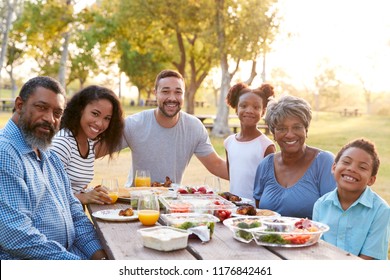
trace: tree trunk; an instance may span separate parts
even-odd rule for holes
[[[208,71],[201,71],[197,69],[195,60],[193,56],[192,55],[189,62],[190,68],[190,74],[189,85],[187,85],[187,92],[185,96],[186,108],[186,112],[190,114],[194,114],[195,112],[195,96],[197,91],[208,74]]]
[[[58,78],[59,82],[64,88],[65,90],[66,86],[66,64],[68,57],[68,49],[70,34],[71,33],[67,32],[63,35],[64,41],[61,56],[59,71]]]
[[[255,59],[252,60],[252,65],[250,75],[247,81],[244,82],[249,86],[251,85],[254,79],[257,75],[256,69],[257,65],[257,60]],[[264,83],[264,80],[263,81]]]
[[[224,26],[224,0],[217,0],[216,15],[216,25],[218,40],[218,47],[220,51],[220,61],[222,73],[221,82],[219,101],[219,105],[217,109],[217,114],[212,131],[211,130],[211,135],[215,137],[224,137],[230,134],[230,130],[228,126],[228,119],[229,109],[225,101],[227,93],[230,87],[232,76],[229,72],[228,57],[225,46],[226,42]]]
[[[228,124],[229,107],[226,104],[225,99],[230,87],[232,76],[228,70],[228,65],[226,57],[221,59],[221,64],[222,72],[220,94],[219,98],[219,102],[220,106],[218,106],[217,114],[211,134],[212,136],[217,137],[225,137],[231,133]]]
[[[369,115],[371,115],[371,91],[366,89],[364,89],[364,95],[366,103],[366,113]]]
[[[190,86],[187,91],[185,97],[185,106],[186,110],[185,111],[190,114],[194,114],[194,109],[195,97],[195,93],[194,89]]]
[[[7,2],[5,6],[7,7],[7,15],[5,27],[3,31],[2,38],[1,37],[2,45],[1,43],[0,63],[0,81],[1,79],[1,71],[3,67],[5,58],[7,52],[8,38],[10,28],[12,20],[12,16],[14,12],[14,10],[17,4],[17,0],[14,0],[12,4],[10,0],[7,0]]]
[[[13,75],[13,66],[11,63],[9,71],[7,71],[9,75],[11,83],[11,94],[12,98],[15,98],[16,97],[17,87],[15,79]]]

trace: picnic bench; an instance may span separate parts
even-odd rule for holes
[[[214,115],[195,115],[204,125],[205,127],[210,133],[212,129],[213,129],[216,116]],[[229,128],[234,132],[232,133],[237,133],[241,127],[239,122],[229,122],[228,124]],[[263,123],[258,123],[257,127],[258,129],[263,131],[265,134],[269,135],[270,133],[268,125],[267,125]],[[228,116],[229,120],[234,119],[238,119],[238,116],[232,114]]]
[[[153,99],[147,99],[145,103],[145,106],[154,107],[158,106],[157,105],[157,100]]]
[[[354,117],[361,116],[361,114],[358,109],[348,110],[350,109],[345,108],[344,110],[340,111],[340,116],[347,117],[356,116]]]
[[[270,133],[268,125],[264,124],[258,124],[257,127],[258,129],[263,131],[265,134],[269,135]],[[234,132],[232,133],[237,133],[241,127],[240,124],[228,124],[229,128]],[[203,124],[210,133],[213,128],[215,124],[209,123]]]
[[[14,99],[12,98],[0,98],[1,104],[1,110],[4,111],[12,111],[12,110],[14,107]]]

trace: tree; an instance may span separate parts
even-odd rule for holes
[[[64,32],[62,35],[63,40],[61,54],[59,67],[58,80],[61,85],[65,88],[66,86],[66,72],[67,68],[66,65],[68,58],[68,51],[69,43],[71,35],[70,28],[71,30],[71,23],[70,21],[67,27],[68,27]],[[72,8],[71,5],[71,0],[67,0],[65,1],[67,9]],[[66,15],[65,15],[63,19],[65,21],[67,20]]]
[[[85,8],[77,13],[77,21],[73,22],[74,29],[72,33],[71,48],[68,59],[70,65],[70,69],[67,81],[68,84],[75,80],[79,80],[80,88],[83,88],[91,74],[108,73],[111,59],[115,60],[116,56],[109,51],[108,57],[106,56],[107,52],[105,48],[99,49],[100,46],[99,41],[107,40],[101,31],[100,28],[102,18],[97,5]],[[100,33],[103,36],[99,36]]]
[[[233,0],[216,0],[216,12],[215,16],[218,47],[220,55],[220,65],[222,73],[220,99],[217,115],[211,135],[218,137],[223,137],[229,134],[228,119],[229,109],[226,105],[222,106],[225,102],[226,97],[233,77],[236,73],[242,60],[249,60],[256,61],[258,55],[261,47],[264,53],[268,48],[273,36],[271,36],[275,30],[276,25],[272,24],[271,18],[274,18],[274,13],[268,14],[272,5],[275,1],[269,1],[251,0],[244,3],[239,3]]]
[[[24,11],[19,18],[14,24],[11,30],[13,41],[16,42],[19,49],[23,49],[24,53],[33,58],[37,62],[38,68],[34,70],[41,75],[55,76],[64,87],[75,79],[79,80],[82,87],[91,71],[95,70],[97,66],[96,57],[93,52],[94,46],[86,43],[85,32],[86,25],[91,24],[92,17],[89,9],[85,8],[76,14],[74,10],[74,1],[70,0],[39,0],[26,2]]]
[[[340,98],[340,89],[341,81],[337,77],[336,69],[333,67],[324,63],[320,70],[319,74],[314,77],[315,90],[314,94],[315,100],[314,99],[316,111],[324,110],[335,105]]]
[[[25,46],[24,50],[27,54],[35,59],[39,66],[38,72],[43,75],[47,75],[57,77],[59,72],[61,56],[61,48],[63,40],[63,34],[67,32],[69,23],[73,22],[73,7],[70,5],[66,5],[66,2],[58,0],[50,0],[46,1],[39,0],[32,2],[26,2],[23,12],[18,20],[14,24],[12,32],[15,34],[17,42]]]
[[[370,83],[361,76],[359,74],[358,79],[362,87],[364,96],[364,99],[366,103],[366,112],[369,116],[371,113],[371,108],[373,91],[371,89]]]
[[[18,0],[7,0],[3,2],[2,3],[0,7],[2,15],[1,20],[1,35],[0,42],[1,40],[0,61],[0,81],[1,79],[1,72],[3,67],[7,52],[9,35],[13,19],[14,19],[16,8],[17,10],[18,4]]]
[[[194,106],[195,94],[212,67],[216,65],[217,59],[213,29],[213,20],[209,15],[213,2],[205,0],[168,0],[164,1],[140,0],[127,1],[123,0],[114,1],[110,1],[115,7],[110,20],[115,27],[112,37],[119,52],[121,59],[127,59],[126,63],[121,61],[120,65],[139,64],[143,60],[146,65],[153,63],[155,67],[147,69],[142,67],[138,73],[131,71],[130,81],[137,79],[135,75],[146,78],[150,76],[142,71],[154,71],[153,78],[161,69],[157,67],[174,68],[183,75],[186,80],[185,106],[188,113],[194,113]],[[128,42],[127,47],[123,49],[124,41]],[[148,82],[153,85],[154,79]],[[102,1],[103,5],[107,1]]]
[[[164,63],[157,61],[154,58],[152,53],[148,53],[142,54],[137,51],[131,49],[130,45],[127,41],[123,41],[119,48],[121,53],[121,58],[119,64],[120,69],[129,77],[131,77],[131,82],[138,88],[139,92],[144,91],[147,93],[147,99],[151,98],[150,96],[153,91],[153,84],[152,82],[155,78],[155,73],[159,71],[164,67]],[[140,94],[138,97],[138,104],[140,100]]]
[[[7,57],[7,61],[5,69],[8,74],[10,78],[11,84],[12,97],[14,98],[16,95],[17,86],[16,83],[14,76],[14,68],[19,61],[19,64],[23,55],[23,50],[19,48],[18,48],[13,44],[10,42],[8,47],[7,50],[8,54]]]
[[[277,94],[287,94],[297,96],[299,96],[299,92],[297,88],[294,85],[294,81],[293,79],[284,69],[280,68],[274,68],[271,73],[272,85],[274,86],[276,95]]]

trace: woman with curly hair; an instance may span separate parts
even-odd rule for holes
[[[275,145],[270,139],[257,128],[258,123],[264,114],[268,103],[268,99],[274,95],[273,87],[268,84],[264,84],[258,88],[254,89],[249,88],[245,83],[238,83],[229,90],[226,101],[229,106],[235,110],[240,122],[241,129],[239,133],[231,135],[225,139],[224,144],[226,154],[230,185],[230,192],[241,197],[249,199],[253,201],[253,189],[256,170],[262,159],[269,154],[275,152]]]
[[[89,191],[87,190],[88,184],[92,181],[94,174],[94,169],[95,153],[99,143],[104,145],[108,152],[109,157],[112,158],[121,139],[124,125],[123,111],[119,100],[113,91],[104,87],[94,85],[84,88],[73,96],[68,103],[61,121],[61,129],[55,136],[51,150],[57,153],[64,165],[71,182],[72,188],[75,195],[80,201],[83,204],[93,203],[102,204],[111,202],[106,190],[100,185]]]

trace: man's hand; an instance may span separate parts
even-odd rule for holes
[[[107,257],[107,255],[104,250],[99,250],[97,251],[92,255],[91,260],[105,260],[109,259]]]

